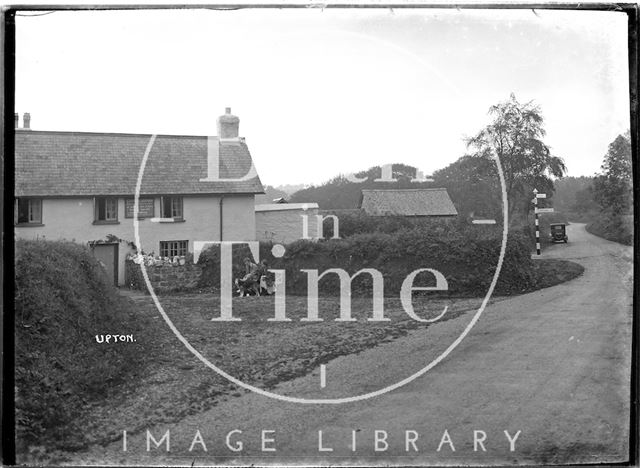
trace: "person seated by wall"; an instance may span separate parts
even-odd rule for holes
[[[242,279],[236,279],[235,283],[241,297],[248,295],[260,295],[260,287],[259,283],[261,275],[260,274],[260,266],[251,261],[247,256],[243,261],[245,268],[245,274]]]

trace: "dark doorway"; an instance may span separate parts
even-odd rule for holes
[[[103,266],[108,277],[116,287],[118,284],[118,246],[117,242],[112,244],[95,244],[91,245],[92,250],[95,257],[101,264]]]

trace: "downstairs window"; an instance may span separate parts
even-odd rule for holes
[[[185,256],[188,252],[188,240],[179,240],[177,241],[160,241],[160,257],[167,257],[172,258],[175,256]]]
[[[38,225],[42,224],[42,199],[21,198],[17,198],[15,202],[14,221],[15,225]]]

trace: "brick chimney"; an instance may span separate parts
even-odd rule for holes
[[[14,128],[17,129],[19,128],[19,113],[15,113],[14,116]]]
[[[24,113],[23,118],[23,128],[26,129],[30,129],[30,113]]]
[[[231,108],[227,107],[224,115],[220,116],[217,120],[218,134],[219,139],[238,139],[239,133],[239,118],[231,114]]]

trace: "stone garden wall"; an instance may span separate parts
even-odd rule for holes
[[[202,268],[197,265],[187,263],[183,265],[163,264],[153,265],[145,267],[154,290],[157,293],[165,293],[195,290],[198,286],[202,272]],[[127,259],[125,267],[125,276],[126,286],[130,288],[147,292],[147,287],[141,270],[142,266]]]

